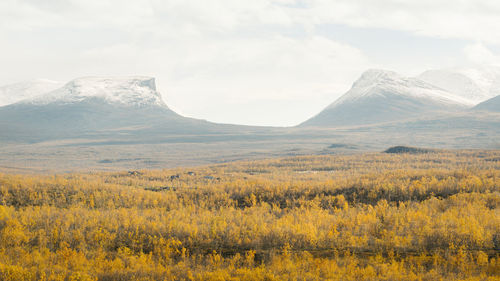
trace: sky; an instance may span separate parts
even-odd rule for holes
[[[405,75],[417,75],[425,70],[475,64],[500,64],[500,1],[492,0],[250,0],[0,0],[0,85],[41,78],[67,82],[81,76],[112,76],[143,75],[155,77],[158,89],[169,107],[182,115],[223,123],[278,126],[292,126],[312,117],[348,90],[352,84],[367,68],[379,68],[393,70]]]

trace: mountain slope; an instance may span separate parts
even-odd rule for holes
[[[349,91],[317,115],[301,124],[301,126],[335,127],[343,126],[362,125],[405,120],[432,113],[443,112],[452,112],[462,110],[473,105],[469,100],[455,95],[415,78],[407,78],[390,71],[372,69],[365,72],[353,85]]]
[[[474,110],[481,111],[500,112],[500,95],[485,101],[479,104],[473,108]]]
[[[35,96],[49,92],[63,86],[63,83],[44,79],[37,79],[35,80],[21,82],[0,87],[0,106],[3,106],[15,103],[24,99],[35,97]]]

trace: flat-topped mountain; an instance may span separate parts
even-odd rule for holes
[[[471,101],[416,78],[404,77],[391,71],[371,69],[363,73],[359,79],[355,82],[350,90],[317,115],[303,123],[302,126],[336,127],[371,124],[405,120],[428,114],[459,111],[474,105]]]
[[[91,101],[98,101],[101,103],[105,103],[116,106],[133,107],[166,107],[159,92],[157,91],[154,78],[150,77],[135,76],[133,77],[86,77],[73,80],[60,88],[45,94],[35,96],[21,101],[22,104],[29,104],[41,106],[52,104],[73,104]]]
[[[0,140],[15,140],[38,141],[54,139],[77,138],[83,137],[88,138],[111,136],[130,135],[147,140],[151,134],[160,135],[195,133],[205,133],[214,129],[214,124],[201,120],[183,117],[168,108],[156,88],[154,77],[89,77],[76,79],[55,90],[48,93],[31,97],[10,105],[0,107],[0,129],[3,133]]]

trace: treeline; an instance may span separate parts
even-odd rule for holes
[[[107,173],[68,174],[48,176],[0,175],[0,280],[375,280],[500,280],[500,163],[490,159],[500,159],[497,151],[445,151],[418,155],[369,154],[345,156],[313,156],[235,163],[188,169]]]

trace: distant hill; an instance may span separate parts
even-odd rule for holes
[[[406,153],[413,154],[421,154],[435,152],[437,151],[433,149],[420,148],[416,147],[400,146],[393,146],[395,147],[391,147],[384,151],[385,153],[394,154],[402,154]]]

